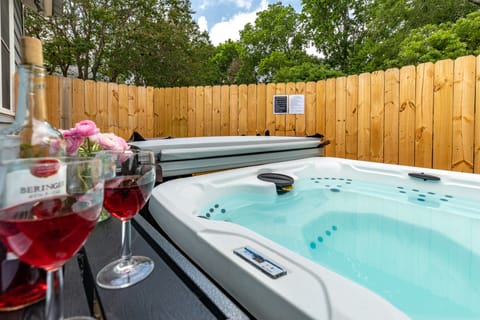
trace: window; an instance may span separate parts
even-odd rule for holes
[[[1,73],[0,100],[0,113],[5,114],[12,115],[14,112],[12,94],[13,90],[12,89],[14,65],[15,54],[14,43],[14,0],[0,0],[0,34],[1,38],[0,49],[0,69]]]

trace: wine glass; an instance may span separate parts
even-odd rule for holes
[[[117,151],[105,150],[97,153],[98,157],[102,158],[106,167],[104,197],[104,207],[116,218],[122,220],[122,245],[121,258],[110,263],[100,270],[96,277],[97,283],[101,288],[114,289],[126,288],[143,280],[153,271],[154,263],[150,258],[142,256],[133,256],[131,250],[131,219],[143,208],[150,196],[155,182],[155,161],[153,152],[145,150],[135,150]]]
[[[102,207],[104,180],[102,163],[99,159],[83,157],[79,158],[48,158],[28,158],[0,162],[0,241],[23,262],[47,271],[46,320],[63,319],[63,282],[62,267],[83,245],[96,224]]]

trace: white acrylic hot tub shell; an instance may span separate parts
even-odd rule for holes
[[[295,178],[314,172],[327,172],[331,175],[349,170],[358,174],[368,174],[371,180],[389,182],[392,178],[405,180],[401,183],[414,186],[418,182],[408,177],[408,172],[412,172],[412,167],[407,167],[323,157],[305,159],[232,170],[189,178],[173,180],[157,186],[152,194],[149,207],[153,217],[178,246],[250,312],[258,319],[330,319],[391,319],[408,319],[408,317],[384,299],[367,289],[241,226],[226,222],[198,218],[198,210],[210,202],[226,193],[230,193],[247,189],[270,196],[275,195],[274,185],[256,179],[257,174],[265,172],[275,172],[287,174]],[[270,278],[234,254],[233,250],[244,246],[249,246],[286,269],[288,274],[278,279]],[[453,185],[458,190],[472,194],[478,193],[478,176],[435,170],[413,168],[415,172],[422,172],[442,176],[442,184]],[[433,189],[445,187],[432,183],[429,187]]]

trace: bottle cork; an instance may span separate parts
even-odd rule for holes
[[[43,57],[42,44],[40,40],[36,38],[30,37],[21,37],[22,63],[24,64],[43,65]]]

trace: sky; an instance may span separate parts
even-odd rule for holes
[[[285,0],[281,1],[277,0],[191,0],[192,6],[194,13],[193,17],[202,31],[208,31],[213,44],[217,45],[230,39],[235,41],[239,39],[239,33],[247,23],[254,23],[257,12],[267,9],[268,5],[280,2],[284,5],[292,5],[298,13],[301,11],[301,0]]]

